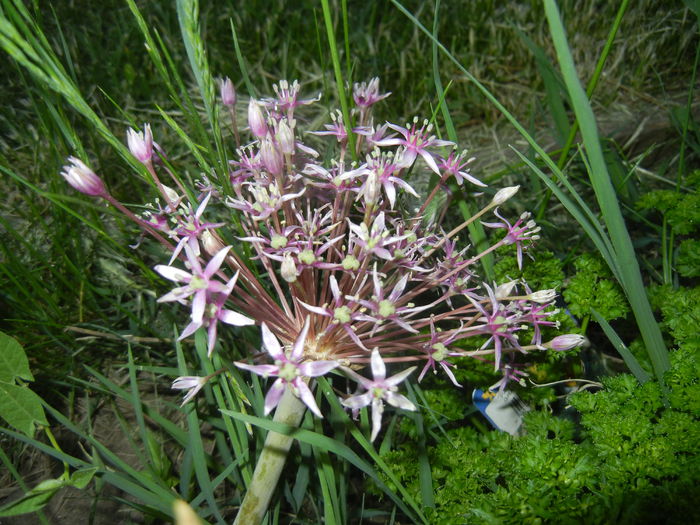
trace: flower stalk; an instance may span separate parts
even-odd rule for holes
[[[263,449],[257,461],[254,473],[240,508],[233,525],[257,525],[262,522],[286,462],[288,453],[294,440],[293,436],[270,431],[267,435]],[[286,387],[274,414],[273,421],[293,427],[298,427],[306,410],[306,405],[295,395],[290,387]]]

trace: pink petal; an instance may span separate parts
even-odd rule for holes
[[[216,320],[211,320],[208,330],[208,357],[211,357],[216,342],[217,334],[217,324]]]
[[[302,358],[303,354],[306,337],[310,326],[310,319],[307,315],[304,326],[302,330],[299,334],[293,346],[291,354],[291,358],[296,361],[300,360]]]
[[[277,339],[264,322],[261,324],[262,333],[263,345],[266,350],[271,357],[276,360],[281,359],[285,357],[281,347]]]
[[[309,361],[298,366],[298,369],[301,375],[309,377],[316,377],[324,375],[331,370],[332,370],[340,365],[337,361]]]
[[[428,165],[433,171],[439,175],[440,175],[440,170],[432,154],[426,151],[421,151],[420,153],[423,158]]]
[[[303,381],[298,378],[294,380],[294,384],[299,392],[299,396],[306,406],[319,418],[323,418],[319,408],[316,403],[313,395],[307,384]]]
[[[226,256],[228,252],[231,248],[231,246],[227,246],[218,252],[209,262],[206,267],[204,271],[204,275],[208,278],[218,271]]]
[[[182,340],[191,335],[200,327],[202,326],[202,321],[199,322],[191,321],[185,328],[181,334],[178,338],[178,340]]]
[[[285,390],[285,382],[279,377],[273,384],[267,394],[265,398],[264,407],[264,414],[267,415],[278,405],[281,398]]]
[[[370,441],[374,441],[378,434],[381,428],[382,416],[384,408],[381,399],[375,398],[372,401],[372,431]]]
[[[310,305],[298,299],[297,300],[298,302],[308,310],[314,313],[325,316],[329,316],[330,315],[328,311],[328,309]]]
[[[278,366],[269,364],[257,365],[251,365],[246,363],[234,362],[235,366],[239,368],[247,370],[263,377],[276,376],[279,370]]]
[[[172,291],[157,299],[157,303],[166,302],[179,301],[193,294],[189,287],[185,286],[186,287],[179,287],[172,290]]]
[[[403,371],[385,380],[385,384],[389,386],[396,386],[408,377],[417,367],[414,366]]]
[[[366,406],[370,404],[372,397],[370,392],[365,392],[364,394],[348,397],[347,399],[341,400],[341,404],[351,409],[356,410]]]
[[[195,293],[192,305],[192,312],[191,317],[193,322],[197,322],[201,323],[203,319],[203,316],[206,304],[206,290],[199,290]]]

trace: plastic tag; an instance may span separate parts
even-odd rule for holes
[[[519,398],[513,391],[503,390],[497,392],[474,389],[472,398],[475,405],[491,424],[497,430],[503,431],[515,436],[520,434],[522,425],[523,415],[530,409]]]

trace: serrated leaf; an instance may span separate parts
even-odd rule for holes
[[[34,379],[30,371],[27,357],[21,345],[13,338],[0,331],[0,382],[10,383],[14,382],[15,378],[20,378],[29,381],[33,381]]]
[[[0,382],[0,412],[0,416],[12,426],[30,437],[34,434],[34,424],[48,425],[42,405],[42,399],[28,388],[7,383]]]
[[[15,516],[35,512],[44,507],[59,489],[66,485],[66,481],[59,479],[52,479],[50,480],[44,480],[19,499],[0,508],[0,517],[4,517]]]

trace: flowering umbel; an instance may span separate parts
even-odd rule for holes
[[[227,173],[209,174],[199,186],[198,205],[159,181],[171,173],[159,163],[151,162],[153,143],[150,125],[141,133],[129,130],[129,147],[136,158],[146,164],[165,203],[154,205],[144,217],[129,215],[168,249],[169,263],[155,268],[163,277],[179,284],[158,302],[178,302],[189,309],[190,317],[180,339],[207,328],[209,356],[217,349],[220,321],[231,326],[260,325],[263,351],[239,358],[236,367],[273,379],[265,397],[264,413],[270,413],[289,390],[317,417],[323,417],[314,392],[317,377],[331,378],[340,393],[354,390],[338,381],[356,383],[355,394],[341,395],[341,403],[354,412],[370,406],[372,417],[371,440],[380,433],[385,403],[403,410],[417,409],[398,389],[417,366],[399,369],[390,376],[386,369],[412,363],[419,367],[418,382],[430,371],[460,387],[454,371],[471,357],[490,361],[503,378],[494,386],[501,388],[518,375],[516,357],[537,350],[563,350],[582,344],[582,338],[569,335],[542,342],[541,326],[552,326],[554,291],[531,291],[524,282],[486,283],[478,277],[479,259],[503,246],[515,245],[519,266],[540,231],[526,213],[512,223],[504,217],[502,208],[519,187],[503,188],[470,219],[446,234],[434,220],[426,221],[422,215],[440,187],[424,198],[413,187],[416,178],[439,174],[441,182],[485,186],[467,168],[472,158],[457,152],[453,143],[433,136],[433,124],[416,118],[404,127],[389,122],[375,126],[371,108],[390,93],[380,94],[378,78],[354,86],[358,126],[349,131],[336,113],[332,124],[309,134],[301,132],[295,113],[319,98],[301,99],[299,82],[281,82],[274,88],[275,97],[247,101],[247,130],[237,128],[234,107],[239,102],[228,78],[221,83],[221,101],[230,110],[237,151]],[[457,232],[491,212],[498,220],[483,223],[494,230],[495,242],[481,252],[458,247]],[[92,196],[106,192],[98,177],[76,158],[63,174],[74,187]],[[187,390],[186,401],[191,399],[207,381],[190,376],[177,379],[173,388]],[[326,153],[320,155],[306,140],[322,141],[329,137]],[[406,214],[408,200],[419,199],[418,213]],[[361,370],[370,367],[372,380]],[[234,212],[237,220],[222,219]]]

